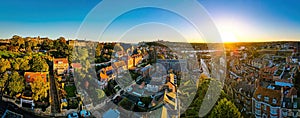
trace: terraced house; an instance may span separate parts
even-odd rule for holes
[[[282,95],[280,90],[275,90],[267,88],[259,87],[257,87],[253,95],[252,102],[252,113],[258,118],[279,118],[281,117],[281,113],[280,112]]]
[[[68,59],[66,58],[54,58],[53,61],[53,68],[54,72],[57,72],[58,76],[60,74],[64,74],[68,69]]]

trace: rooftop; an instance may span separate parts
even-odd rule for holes
[[[280,90],[274,90],[266,88],[260,87],[258,87],[255,91],[253,95],[253,96],[256,100],[266,102],[271,105],[276,106],[280,106],[281,104],[281,94]],[[265,97],[268,97],[269,99],[270,100],[266,100]],[[277,101],[273,102],[273,100],[274,99]]]

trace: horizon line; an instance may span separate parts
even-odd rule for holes
[[[300,42],[300,40],[298,41],[294,39],[295,40],[291,39],[289,40],[287,39],[277,40],[271,41],[273,40],[263,41],[264,40],[260,41],[233,41],[225,42],[227,41],[221,42],[193,42],[195,41],[189,42],[183,42],[173,41],[165,40],[161,40],[157,39],[159,40],[145,41],[138,41],[141,42],[153,42],[157,41],[170,42],[187,43],[223,43],[227,44],[234,43],[259,43],[276,42]],[[56,40],[60,38],[61,37],[65,38],[67,41],[72,40],[90,41],[95,42],[101,42],[99,41],[97,41],[90,39],[74,39],[62,36],[55,38],[51,38],[47,36],[23,36],[17,35],[13,35],[9,38],[0,38],[0,40],[8,40],[12,38],[14,36],[19,36],[23,38],[34,38],[38,37],[43,38],[47,38],[51,40]],[[102,42],[106,43],[107,42],[111,42],[128,43],[135,43],[133,42],[128,42],[112,41],[101,41]]]

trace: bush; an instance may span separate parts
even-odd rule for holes
[[[76,87],[73,85],[66,85],[64,88],[67,94],[68,99],[70,97],[76,97]]]

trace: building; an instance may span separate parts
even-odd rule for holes
[[[75,47],[80,47],[91,46],[92,43],[93,45],[93,42],[84,40],[69,40],[67,41],[68,45]]]
[[[67,72],[69,65],[68,67],[69,63],[68,65],[68,59],[66,58],[54,58],[53,61],[53,67],[54,73],[55,71],[58,75],[61,74],[65,74],[63,73]]]
[[[0,47],[2,45],[6,45],[10,44],[10,40],[5,40],[1,39],[0,42]]]
[[[300,99],[298,98],[297,97],[297,92],[296,88],[292,87],[292,88],[287,89],[283,91],[283,94],[284,96],[282,101],[281,110],[282,117],[287,118],[291,118],[291,117],[295,118],[300,117]]]
[[[11,110],[6,110],[1,118],[23,118],[23,115],[19,114],[15,112],[9,111]]]
[[[118,73],[121,73],[125,71],[126,69],[127,71],[126,63],[123,61],[118,61],[113,63],[112,62],[112,66],[114,70]]]
[[[166,68],[164,69],[169,70],[171,69],[175,71],[176,72],[182,71],[186,71],[187,69],[187,65],[188,63],[186,59],[157,59],[157,63],[163,64],[162,65]]]
[[[252,112],[252,97],[255,89],[253,83],[252,85],[247,83],[246,81],[241,81],[243,82],[238,82],[236,86],[234,88],[234,90],[233,88],[235,102],[236,102],[242,105],[242,111],[244,111],[248,114]]]
[[[133,66],[137,66],[142,60],[143,59],[142,55],[138,54],[133,55],[131,56],[133,59]]]
[[[268,66],[264,68],[261,68],[259,74],[260,72],[259,76],[260,74],[260,78],[266,81],[273,81],[273,75],[277,74],[274,72],[278,70],[278,67],[276,66],[271,65],[273,66]]]
[[[180,111],[179,113],[178,104],[179,104],[177,99],[177,94],[174,92],[169,92],[165,91],[161,94],[157,94],[156,97],[155,95],[151,103],[150,105],[149,103],[149,108],[155,109],[155,110],[150,112],[149,114],[150,118],[153,116],[155,116],[155,118],[162,118],[175,117],[179,117]]]
[[[280,112],[282,95],[280,90],[276,90],[265,88],[258,86],[255,91],[252,98],[252,113],[258,118],[279,118],[281,117],[281,113]]]
[[[47,77],[49,73],[47,72],[25,72],[24,75],[25,79],[27,83],[31,83],[37,79],[39,77],[40,77],[45,81],[43,82],[47,82]]]

